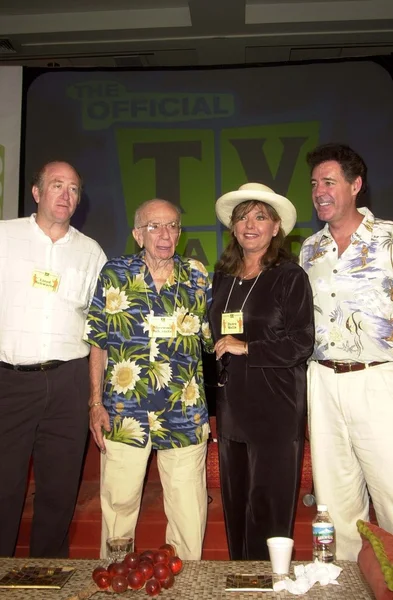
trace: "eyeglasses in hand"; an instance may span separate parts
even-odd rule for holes
[[[229,376],[228,372],[226,368],[229,364],[231,359],[231,354],[227,352],[220,357],[221,368],[218,375],[218,387],[222,387],[226,385],[228,381]]]

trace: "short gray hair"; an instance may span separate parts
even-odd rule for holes
[[[136,209],[134,216],[134,228],[139,228],[142,224],[142,215],[146,208],[147,208],[153,203],[158,202],[165,203],[176,211],[177,215],[177,219],[180,224],[181,218],[181,209],[176,205],[169,201],[159,198],[151,199],[144,202]]]

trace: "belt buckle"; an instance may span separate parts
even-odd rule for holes
[[[334,370],[335,374],[339,374],[352,371],[352,363],[345,363],[338,361],[334,361]]]
[[[52,363],[56,362],[54,360],[50,360],[39,364],[39,370],[41,371],[45,371],[51,368]]]
[[[39,364],[39,368],[36,370],[45,371],[51,368],[51,364],[56,361],[50,360]]]

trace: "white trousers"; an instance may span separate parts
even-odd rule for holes
[[[334,370],[312,361],[308,370],[309,422],[313,476],[317,503],[327,504],[329,512],[335,524],[337,545],[336,550],[338,560],[356,561],[361,545],[361,540],[356,527],[356,520],[369,520],[369,505],[367,487],[372,499],[379,525],[393,534],[393,363],[388,363],[352,373],[335,374]]]
[[[197,445],[157,451],[157,462],[163,491],[165,512],[168,522],[166,532],[166,542],[174,546],[180,558],[188,560],[200,560],[207,516],[206,460],[207,444],[204,442]],[[138,448],[122,443],[105,440],[106,453],[101,455],[101,484],[100,488],[102,515],[101,548],[101,558],[106,558],[106,541],[110,536],[135,537],[135,530],[139,513],[144,479],[148,460],[152,447],[150,438],[145,448]]]

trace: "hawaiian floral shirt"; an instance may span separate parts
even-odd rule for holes
[[[204,389],[201,353],[201,342],[207,351],[213,352],[213,343],[207,319],[207,307],[211,300],[211,283],[205,267],[198,261],[174,256],[174,272],[158,293],[142,253],[136,255],[124,256],[108,261],[101,271],[87,320],[86,331],[87,342],[108,351],[108,362],[105,377],[103,403],[109,414],[112,430],[105,436],[111,440],[142,447],[146,446],[149,434],[154,448],[164,449],[201,443],[207,439],[209,432],[208,415]],[[173,337],[149,337],[151,317],[174,315],[176,325]]]
[[[337,245],[330,233],[328,225],[305,241],[300,254],[300,263],[309,275],[314,295],[316,338],[313,359],[317,360],[356,361],[362,362],[381,361],[393,361],[393,222],[377,219],[367,208],[362,208],[358,211],[365,217],[351,238],[351,243],[339,258]]]

